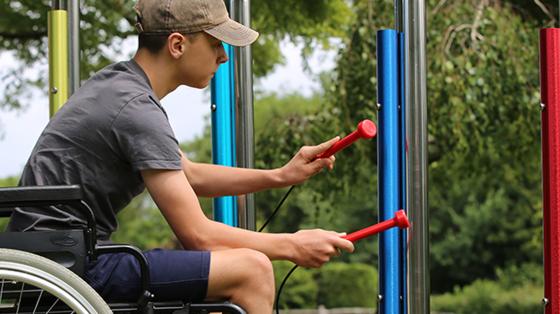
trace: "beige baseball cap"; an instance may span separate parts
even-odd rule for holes
[[[136,27],[139,33],[152,34],[168,34],[174,32],[178,32],[186,34],[203,31],[224,42],[234,46],[245,46],[249,45],[255,41],[259,35],[259,33],[229,18],[224,0],[138,0],[134,8],[137,14],[137,22]]]

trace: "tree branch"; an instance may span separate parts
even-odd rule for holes
[[[14,39],[25,40],[36,39],[40,39],[47,36],[47,32],[45,31],[41,31],[43,32],[28,32],[14,33],[0,32],[0,38],[8,39],[10,40]]]
[[[478,45],[478,39],[483,39],[483,37],[477,30],[480,25],[481,20],[484,9],[488,4],[488,0],[481,0],[477,8],[476,16],[471,28],[471,33],[470,35],[473,46],[476,49]]]
[[[446,2],[448,0],[440,0],[439,2],[434,8],[431,12],[431,15],[435,15],[443,6]]]
[[[541,10],[544,14],[552,20],[554,24],[556,23],[556,19],[555,17],[547,8],[542,2],[538,0],[534,0],[534,2]]]

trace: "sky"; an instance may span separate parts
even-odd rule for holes
[[[9,111],[0,109],[0,127],[2,134],[0,138],[0,178],[19,175],[37,139],[48,121],[48,98],[45,90],[44,94],[38,91],[26,103],[26,108],[19,111]],[[268,76],[255,82],[255,89],[271,92],[284,93],[297,91],[305,95],[309,95],[320,87],[316,74],[334,67],[334,53],[317,50],[310,59],[310,65],[314,73],[308,73],[303,70],[303,65],[300,53],[302,48],[287,41],[282,41],[280,47],[286,59],[285,65],[279,66]],[[210,115],[210,94],[208,90],[201,90],[182,86],[161,101],[168,114],[171,125],[179,142],[190,140],[196,136],[202,134],[205,118]],[[7,53],[0,53],[0,75],[4,75],[13,63],[17,62]],[[31,73],[40,69],[28,69]]]

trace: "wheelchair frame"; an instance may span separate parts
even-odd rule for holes
[[[141,273],[141,293],[135,303],[108,303],[113,312],[122,313],[205,313],[211,311],[221,311],[225,313],[240,314],[247,314],[244,310],[238,306],[229,302],[219,303],[184,303],[180,301],[174,302],[157,302],[153,301],[154,296],[149,290],[150,277],[146,258],[139,249],[133,246],[120,244],[96,245],[96,226],[93,212],[89,206],[83,199],[82,191],[79,185],[64,186],[10,187],[0,189],[0,217],[8,217],[12,214],[14,207],[50,206],[55,205],[69,205],[82,209],[87,225],[85,229],[79,229],[48,231],[10,232],[0,233],[0,248],[14,249],[33,253],[53,260],[83,278],[87,265],[87,259],[94,260],[101,254],[122,252],[130,254],[139,262]],[[0,254],[0,263],[3,258]]]

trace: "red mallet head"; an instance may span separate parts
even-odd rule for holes
[[[361,138],[371,139],[372,138],[376,135],[377,131],[376,125],[370,120],[367,119],[360,122],[357,127],[357,130],[360,135]]]
[[[394,218],[398,227],[402,229],[411,227],[406,214],[404,210],[400,210],[395,213],[395,217]]]

